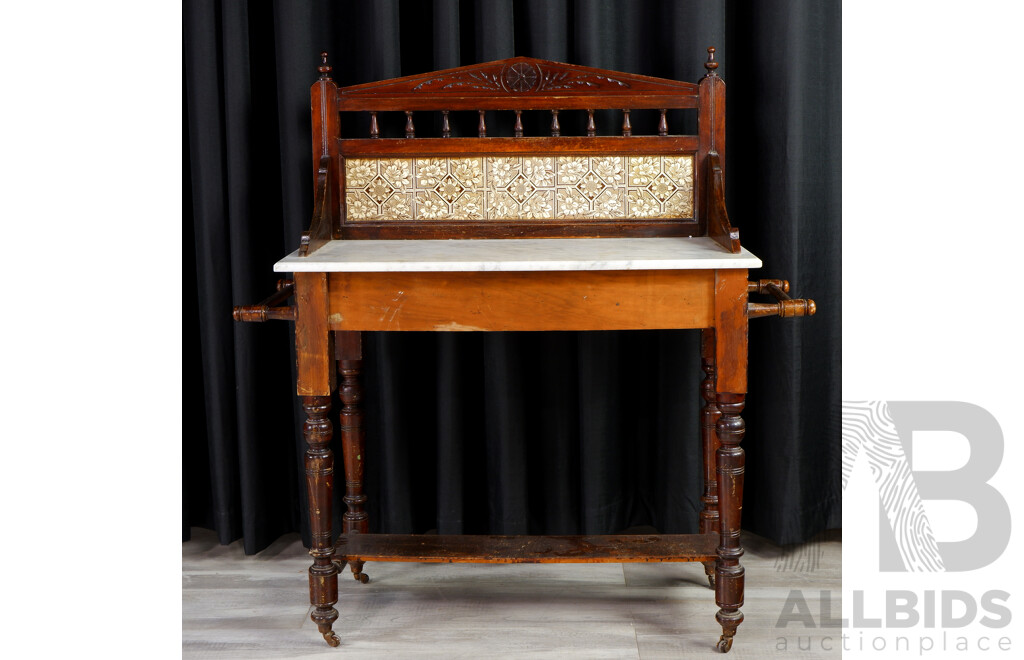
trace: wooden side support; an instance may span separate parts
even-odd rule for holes
[[[332,68],[328,63],[328,53],[321,52],[321,61],[318,67],[319,77],[310,89],[312,137],[312,168],[317,174],[314,180],[314,220],[310,228],[308,253],[313,252],[318,246],[321,239],[340,238],[340,225],[342,196],[334,193],[344,188],[338,159],[339,153],[340,119],[338,100],[338,87],[330,76]],[[326,194],[321,194],[320,170],[326,170]],[[319,204],[322,197],[324,204]]]
[[[715,425],[719,444],[716,454],[717,489],[719,517],[719,541],[716,571],[716,601],[720,609],[715,616],[723,631],[717,648],[724,653],[730,649],[737,628],[743,620],[742,607],[744,600],[744,570],[738,561],[743,554],[740,538],[745,456],[740,444],[745,432],[745,426],[741,414],[744,407],[747,384],[747,361],[748,327],[746,308],[748,292],[747,271],[742,269],[716,270],[715,314],[716,404],[720,415]]]
[[[334,386],[334,375],[331,363],[332,354],[327,312],[327,274],[320,272],[296,272],[294,276],[296,305],[295,334],[297,362],[297,393],[301,396],[330,396]]]
[[[305,458],[305,468],[307,479],[312,546],[310,553],[313,558],[313,564],[309,569],[310,601],[314,607],[311,618],[329,645],[338,647],[339,641],[332,629],[333,622],[338,619],[338,612],[333,606],[337,603],[339,567],[334,563],[334,550],[331,538],[333,475],[333,455],[329,447],[332,436],[332,426],[329,418],[330,396],[305,396],[302,401],[307,417],[304,427],[304,434],[308,446]]]
[[[705,65],[707,73],[699,82],[698,117],[699,147],[697,152],[694,172],[699,181],[696,192],[695,204],[699,215],[699,227],[702,235],[713,236],[709,216],[709,201],[711,192],[708,184],[710,165],[709,159],[712,154],[716,155],[719,166],[724,171],[726,160],[725,112],[726,88],[724,81],[717,75],[718,62],[714,61],[715,47],[708,47],[708,59]]]
[[[744,618],[740,608],[744,602],[744,569],[738,559],[744,554],[740,541],[741,515],[745,465],[745,456],[740,444],[745,432],[745,423],[741,416],[745,401],[745,395],[741,393],[718,393],[717,404],[721,414],[716,427],[720,445],[717,451],[717,468],[720,514],[720,544],[716,551],[718,555],[716,589],[716,602],[720,608],[716,617],[723,630],[718,647],[720,651],[727,652],[731,647],[737,628]]]
[[[330,183],[332,176],[331,157],[323,156],[320,160],[316,176],[314,206],[314,210],[309,229],[303,233],[300,240],[299,255],[304,257],[309,256],[332,239],[332,219],[331,210],[334,196],[333,189]]]
[[[340,431],[342,440],[346,487],[344,499],[348,509],[343,517],[345,534],[366,534],[368,530],[368,515],[364,508],[366,500],[363,483],[365,446],[361,404],[363,394],[360,380],[362,368],[362,338],[360,332],[336,332],[335,337],[336,354],[340,378],[339,395],[342,405],[340,416]],[[370,579],[362,570],[364,561],[354,559],[350,564],[353,576],[358,581],[365,584]]]
[[[702,330],[701,339],[701,361],[704,377],[701,387],[701,395],[705,403],[700,412],[700,436],[702,445],[704,488],[702,498],[702,508],[699,519],[699,533],[718,535],[720,529],[719,522],[716,458],[716,454],[719,444],[716,432],[716,425],[720,415],[717,405],[716,382],[716,344],[714,327]],[[716,561],[704,561],[705,571],[710,587],[715,589]]]
[[[724,191],[724,171],[718,154],[712,153],[706,159],[705,197],[707,204],[705,216],[708,222],[708,235],[727,250],[733,253],[739,253],[741,248],[738,229],[731,226],[725,204]]]
[[[715,272],[714,326],[715,330],[716,388],[717,393],[728,392],[747,393],[747,383],[748,323],[746,313],[748,291],[746,279],[747,269],[720,269]]]
[[[696,172],[700,178],[696,202],[701,230],[731,253],[740,253],[739,231],[730,225],[726,210],[724,193],[725,149],[725,112],[726,90],[724,81],[717,75],[718,62],[714,60],[716,48],[708,47],[707,73],[699,82],[699,147],[696,158]]]

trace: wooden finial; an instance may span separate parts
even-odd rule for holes
[[[328,63],[328,53],[324,50],[321,54],[321,63],[317,70],[321,73],[319,80],[331,81],[330,72],[332,71],[332,67]]]
[[[714,57],[716,50],[714,47],[707,47],[708,56],[708,60],[704,65],[709,75],[717,75],[714,70],[718,68],[718,63],[714,59]]]

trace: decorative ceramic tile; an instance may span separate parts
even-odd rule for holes
[[[693,218],[693,155],[675,156],[496,156],[465,158],[437,158],[347,159],[345,193],[349,221],[590,219]]]

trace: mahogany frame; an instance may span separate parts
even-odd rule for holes
[[[741,564],[740,521],[744,474],[743,411],[747,386],[747,317],[812,315],[814,301],[790,300],[786,281],[747,282],[747,269],[722,268],[714,270],[503,272],[298,272],[260,305],[236,308],[236,320],[294,319],[297,356],[297,392],[303,399],[313,564],[309,569],[311,617],[330,646],[341,643],[331,628],[337,617],[338,574],[348,563],[356,580],[367,583],[364,561],[471,562],[497,563],[702,561],[719,609],[715,617],[723,629],[717,648],[728,652],[743,615],[744,570]],[[699,424],[703,455],[703,491],[698,534],[643,536],[619,535],[552,537],[370,535],[363,488],[365,446],[361,413],[362,331],[606,330],[607,329],[701,328],[702,399]],[[521,57],[339,89],[331,79],[325,52],[311,94],[315,210],[309,231],[303,234],[299,255],[308,256],[330,240],[499,237],[710,236],[727,252],[740,252],[739,233],[730,225],[724,199],[725,137],[725,84],[717,75],[713,48],[709,48],[705,75],[698,85]],[[649,221],[628,220],[496,222],[345,222],[343,158],[355,156],[441,156],[526,153],[694,153],[694,217]],[[331,530],[333,478],[331,396],[339,392],[346,507],[343,533],[335,540]],[[665,113],[668,108],[697,108],[699,121],[698,136],[669,136]],[[515,138],[486,137],[485,110],[513,110],[516,114]],[[520,113],[532,109],[552,110],[551,137],[524,137]],[[450,139],[448,111],[478,110],[478,137]],[[343,111],[369,111],[369,138],[341,138],[339,115]],[[594,109],[623,109],[622,137],[596,137]],[[588,110],[587,137],[561,136],[558,114],[563,108]],[[661,109],[657,136],[633,136],[629,109]],[[437,110],[443,115],[442,138],[416,138],[413,112]],[[381,139],[377,115],[381,110],[406,113],[406,139]],[[776,304],[747,303],[750,292],[773,295]],[[294,308],[275,307],[294,292]],[[403,297],[393,308],[395,291]]]

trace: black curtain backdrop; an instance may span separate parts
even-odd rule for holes
[[[714,44],[728,90],[728,207],[745,245],[766,264],[751,276],[789,278],[797,294],[819,301],[817,317],[793,321],[752,321],[746,434],[747,472],[743,527],[782,543],[801,542],[820,530],[841,526],[839,411],[841,373],[840,330],[841,3],[806,0],[743,2],[468,0],[273,3],[187,0],[184,12],[185,290],[197,294],[186,308],[185,410],[183,446],[183,536],[194,526],[215,529],[223,544],[243,537],[246,553],[258,552],[283,533],[300,531],[308,545],[301,409],[294,391],[294,348],[290,323],[242,324],[231,321],[231,305],[255,303],[274,289],[273,262],[295,249],[312,213],[309,93],[321,49],[329,51],[337,84],[348,85],[521,55],[695,82],[704,74],[705,48]],[[702,482],[698,433],[699,333],[695,331],[578,333],[369,333],[365,341],[367,491],[371,531],[398,533],[611,533],[630,526],[651,525],[666,533],[696,532]],[[669,115],[672,132],[696,132],[695,119]],[[344,510],[339,465],[334,513],[336,533]],[[654,121],[634,117],[635,133],[654,132]],[[609,132],[620,118],[602,118]]]

